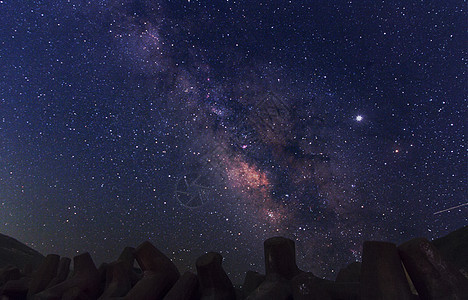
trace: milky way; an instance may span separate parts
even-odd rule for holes
[[[464,125],[465,71],[463,65],[465,18],[462,1],[439,4],[402,4],[363,0],[358,3],[324,2],[188,1],[172,2],[140,0],[73,2],[35,1],[26,4],[0,0],[2,21],[0,58],[2,74],[0,109],[0,231],[18,238],[40,251],[72,256],[81,251],[90,251],[97,262],[113,260],[123,247],[149,239],[175,261],[181,270],[193,269],[196,258],[206,251],[219,251],[225,258],[224,266],[235,282],[241,282],[246,270],[263,271],[262,244],[268,237],[282,235],[295,239],[299,265],[319,276],[333,278],[339,268],[360,258],[362,241],[376,239],[398,243],[415,236],[436,237],[467,224]],[[454,206],[454,210],[436,213]]]

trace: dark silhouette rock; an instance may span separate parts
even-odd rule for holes
[[[427,239],[421,238],[417,238],[404,243],[398,247],[401,256],[406,269],[411,278],[418,293],[421,299],[449,299],[456,300],[467,299],[468,291],[468,280],[454,267],[449,262],[445,261],[435,246],[430,243]]]
[[[21,270],[25,270],[28,265],[32,265],[32,269],[36,269],[41,263],[44,258],[44,256],[38,252],[13,238],[2,234],[0,234],[0,268],[7,267],[5,266],[12,265],[17,267]]]
[[[122,261],[118,261],[108,265],[106,269],[106,277],[105,290],[99,299],[107,299],[111,297],[120,297],[124,296],[129,292],[132,287],[130,278],[128,273],[126,269],[126,263]]]
[[[361,300],[395,299],[408,300],[413,298],[409,285],[404,272],[398,251],[395,244],[386,242],[366,241],[363,246],[362,264],[361,271]]]
[[[200,298],[199,291],[199,283],[197,275],[188,271],[183,274],[175,284],[164,298],[164,300],[195,300]]]
[[[60,259],[57,271],[57,275],[51,280],[47,287],[47,288],[52,287],[66,280],[70,272],[70,269],[71,259],[67,257],[62,257]]]
[[[353,262],[348,265],[340,270],[336,278],[335,282],[360,282],[361,264],[360,262]]]
[[[443,237],[433,240],[432,243],[439,251],[443,258],[450,263],[468,277],[468,255],[466,254],[468,247],[468,226],[465,226]]]
[[[65,292],[72,289],[76,290],[78,289],[84,293],[89,297],[96,299],[99,291],[99,273],[89,253],[85,253],[74,257],[74,271],[72,276],[64,281],[35,295],[34,299],[61,299]]]
[[[36,272],[34,272],[30,283],[28,295],[31,296],[44,290],[49,284],[57,275],[57,272],[60,260],[60,256],[55,254],[50,254],[46,256]]]
[[[261,283],[245,300],[292,300],[293,296],[291,288],[289,281],[275,273],[269,275],[266,280]]]
[[[301,272],[297,266],[296,261],[295,246],[294,242],[290,239],[282,237],[275,237],[267,239],[264,243],[264,250],[265,260],[266,276],[267,278],[273,274],[277,274],[289,280]]]
[[[16,280],[21,278],[22,277],[20,269],[17,267],[10,265],[0,269],[0,286],[11,280]]]
[[[305,273],[305,272],[296,276],[291,280],[291,284],[293,296],[294,300],[333,300],[323,285],[323,280],[315,276],[311,273]]]
[[[231,281],[222,267],[222,256],[218,253],[210,252],[203,255],[197,259],[196,264],[197,271],[200,284],[201,294],[201,299],[208,300],[235,300],[235,292]]]
[[[244,280],[244,282],[242,286],[243,294],[247,296],[248,295],[250,294],[265,280],[266,276],[257,272],[252,271],[248,271]]]
[[[11,280],[4,284],[4,285],[0,290],[0,296],[5,296],[10,298],[8,299],[27,299],[27,295],[31,278],[27,277],[25,277],[15,280]]]

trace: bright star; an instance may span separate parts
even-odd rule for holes
[[[355,120],[359,122],[361,122],[363,120],[363,116],[359,115],[357,116],[356,116]]]

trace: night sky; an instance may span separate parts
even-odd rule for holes
[[[223,265],[235,283],[241,282],[247,270],[263,272],[263,240],[280,234],[295,240],[299,267],[321,277],[334,278],[339,268],[360,258],[363,240],[383,240],[400,243],[416,236],[437,238],[468,223],[466,140],[466,4],[462,1],[198,1],[100,0],[36,1],[2,0],[0,10],[0,232],[16,238],[44,254],[55,253],[71,257],[88,250],[97,264],[114,260],[125,246],[136,246],[147,239],[169,256],[182,271],[194,269],[195,259],[208,250],[220,252],[225,259]]]

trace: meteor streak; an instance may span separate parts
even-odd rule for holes
[[[433,213],[434,215],[442,213],[448,211],[468,205],[468,203],[466,203],[456,206],[452,207]]]

